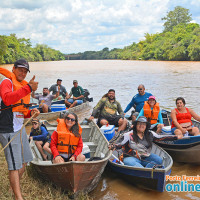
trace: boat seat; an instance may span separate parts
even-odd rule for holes
[[[93,142],[84,142],[84,144],[88,146],[90,150],[90,156],[93,157],[96,151],[96,149],[98,145]]]

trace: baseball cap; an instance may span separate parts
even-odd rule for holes
[[[17,60],[14,64],[15,67],[19,67],[26,68],[30,73],[29,67],[29,63],[24,59],[21,59]]]
[[[149,100],[152,99],[156,100],[155,96],[151,96],[147,99]]]
[[[32,120],[32,124],[34,122],[35,123],[39,123],[39,119],[35,118],[33,118]]]
[[[73,83],[78,83],[78,81],[77,80],[73,80]]]
[[[62,81],[62,79],[57,79],[57,81]]]

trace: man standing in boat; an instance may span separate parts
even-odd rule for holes
[[[34,98],[39,100],[39,109],[40,113],[46,113],[51,112],[51,104],[52,100],[57,98],[59,95],[60,91],[60,87],[58,84],[58,92],[57,90],[56,95],[50,95],[49,92],[48,88],[44,87],[46,88],[43,88],[43,94],[35,95],[35,94],[34,90],[31,95]]]
[[[147,101],[150,96],[154,96],[151,93],[145,92],[145,86],[142,84],[141,83],[138,87],[138,94],[135,95],[132,99],[130,103],[129,103],[124,111],[124,113],[126,113],[133,107],[135,108],[135,112],[138,112],[139,113],[143,107],[144,106],[144,102]]]
[[[28,83],[24,80],[29,70],[29,65],[27,61],[23,59],[15,61],[12,72],[2,68],[0,69],[0,73],[7,77],[7,79],[4,79],[0,84],[0,142],[4,148],[12,138],[16,136],[6,149],[4,151],[5,155],[8,165],[10,184],[14,194],[15,199],[19,200],[23,199],[21,192],[20,185],[20,179],[25,171],[25,167],[26,163],[32,161],[32,154],[29,145],[26,133],[25,128],[22,129],[22,145],[21,143],[20,136],[19,132],[23,125],[24,118],[27,118],[33,115],[33,113],[36,118],[39,112],[36,108],[32,110],[28,110],[25,104],[29,104],[30,100],[30,95],[31,91],[36,91],[39,83],[34,81],[35,75]],[[15,105],[18,104],[18,106]]]
[[[79,105],[83,103],[84,93],[84,91],[82,87],[78,85],[78,81],[76,80],[74,80],[73,83],[74,87],[72,87],[69,95],[67,97],[66,95],[65,103],[67,107],[68,105],[70,109],[71,108],[77,105]],[[70,98],[73,94],[73,99],[70,99]]]
[[[124,117],[124,113],[120,104],[116,99],[115,96],[115,91],[114,89],[110,89],[107,94],[103,96],[96,106],[94,108],[91,117],[88,119],[91,120],[99,114],[97,123],[99,126],[108,125],[106,124],[114,125],[118,127],[118,132],[125,130],[127,126],[127,121]],[[118,113],[120,114],[117,114]]]
[[[62,80],[63,79],[57,79],[57,83],[53,85],[49,88],[49,92],[52,92],[52,95],[56,95],[56,94],[58,90],[58,86],[60,86],[60,93],[59,96],[54,100],[58,100],[65,99],[66,96],[68,96],[68,94],[65,87],[62,85],[61,86]]]

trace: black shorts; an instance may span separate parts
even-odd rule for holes
[[[101,126],[100,121],[104,119],[105,120],[107,120],[110,125],[116,125],[114,126],[119,127],[119,124],[118,123],[121,118],[123,119],[124,118],[120,115],[116,115],[116,116],[111,117],[113,118],[105,117],[100,117],[97,122],[97,124],[100,128],[102,125]]]
[[[41,112],[39,113],[43,113],[43,112],[42,108],[39,108],[37,109]],[[48,106],[48,112],[51,112],[51,110]]]

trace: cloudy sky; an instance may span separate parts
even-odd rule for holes
[[[181,6],[190,10],[193,21],[200,24],[200,0],[2,0],[0,6],[0,35],[9,35],[15,32],[18,38],[23,37],[31,39],[33,46],[38,43],[47,45],[64,53],[73,53],[82,52],[88,50],[100,50],[107,46],[109,49],[116,48],[121,48],[143,39],[146,32],[151,33],[162,32],[164,22],[160,19],[177,6]]]

